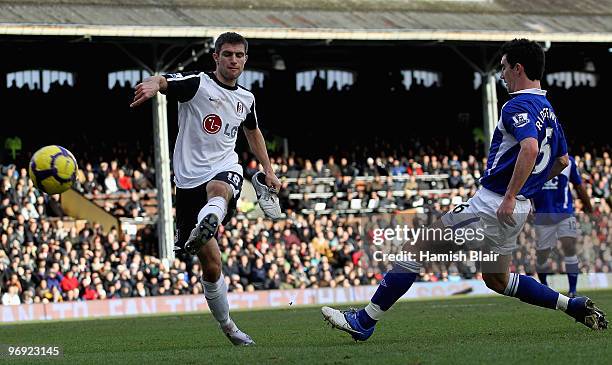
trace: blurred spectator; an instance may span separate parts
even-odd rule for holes
[[[131,191],[133,187],[131,177],[126,175],[123,169],[119,169],[118,172],[118,176],[117,181],[119,190],[124,191]]]
[[[14,285],[10,285],[7,292],[2,295],[2,300],[1,300],[3,305],[17,305],[21,304],[21,300],[19,296],[19,291],[18,287]]]
[[[134,188],[138,191],[144,190],[148,190],[153,188],[153,186],[149,180],[138,170],[135,170],[134,173],[133,180],[133,184]]]
[[[104,185],[106,189],[106,193],[112,194],[118,191],[117,181],[112,172],[109,171],[105,179],[104,180]]]

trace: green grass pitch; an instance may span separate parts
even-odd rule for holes
[[[284,364],[291,363],[328,364],[368,363],[387,364],[477,364],[494,363],[539,364],[612,364],[612,330],[595,332],[575,322],[563,313],[530,306],[515,299],[499,297],[467,297],[439,300],[405,301],[398,303],[378,326],[373,336],[367,342],[355,343],[347,334],[330,328],[323,320],[318,307],[236,312],[233,316],[239,326],[253,337],[258,345],[248,348],[234,348],[220,332],[210,314],[201,314],[104,319],[42,323],[0,325],[0,344],[39,344],[59,345],[63,347],[64,357],[52,360],[30,359],[0,359],[0,363],[143,364]],[[598,306],[608,313],[612,312],[612,290],[587,292]]]

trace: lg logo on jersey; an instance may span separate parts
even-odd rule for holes
[[[218,115],[214,114],[210,114],[203,118],[202,126],[205,132],[209,134],[215,134],[219,132],[221,128],[222,124],[221,118]]]
[[[214,114],[210,114],[203,118],[202,126],[204,131],[209,134],[214,134],[218,133],[221,129],[223,124],[221,119],[218,115]],[[235,138],[238,130],[238,126],[231,127],[226,123],[224,131],[224,135],[225,135],[231,138]]]
[[[235,126],[228,130],[229,126],[230,125],[226,125],[224,130],[224,134],[229,137],[231,138],[235,138],[237,134],[238,128],[238,126]]]

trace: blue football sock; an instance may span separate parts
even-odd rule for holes
[[[408,270],[395,264],[393,269],[386,274],[381,282],[367,307],[361,310],[357,314],[357,318],[361,326],[367,329],[375,325],[382,313],[386,311],[407,292],[416,279],[417,273],[411,271],[418,271],[418,267],[413,270]]]
[[[508,284],[504,292],[504,295],[516,297],[522,301],[530,304],[552,309],[557,309],[560,294],[552,289],[540,283],[534,279],[528,276],[510,273]]]
[[[579,273],[579,261],[576,255],[572,256],[565,256],[565,265],[567,276],[568,276],[569,290],[570,293],[576,293],[578,275]]]
[[[548,266],[547,260],[544,260],[544,262],[540,262],[541,256],[540,258],[541,253],[539,251],[538,253],[538,261],[536,264],[536,269],[539,281],[544,285],[548,286],[547,280],[547,276],[550,271],[549,264]]]
[[[368,329],[374,326],[377,322],[377,320],[372,319],[367,313],[365,310],[366,309],[362,309],[357,312],[357,319],[359,323],[364,329]]]

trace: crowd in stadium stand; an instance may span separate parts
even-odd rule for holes
[[[376,284],[387,267],[372,260],[372,232],[373,228],[393,226],[402,217],[409,217],[415,225],[430,223],[455,204],[465,200],[475,192],[485,161],[474,157],[424,155],[414,158],[381,155],[354,161],[345,157],[311,161],[298,158],[275,158],[273,164],[283,182],[281,197],[288,218],[275,222],[261,218],[247,219],[248,203],[241,206],[242,212],[218,232],[224,272],[230,290],[235,292],[270,289],[331,287]],[[11,165],[2,166],[0,192],[0,295],[2,304],[11,304],[203,293],[199,282],[200,268],[194,258],[181,258],[165,264],[156,254],[156,234],[153,226],[142,227],[134,234],[123,234],[115,229],[105,233],[100,226],[87,224],[78,230],[75,220],[66,219],[57,196],[43,195],[33,188],[25,169]],[[575,157],[596,209],[592,216],[580,215],[578,219],[581,233],[578,250],[583,272],[609,272],[612,255],[608,242],[612,242],[612,221],[610,217],[610,183],[612,163],[608,152],[595,156],[588,153]],[[107,162],[84,164],[79,189],[93,198],[101,196],[106,209],[113,214],[130,217],[143,217],[150,213],[143,208],[142,200],[154,195],[154,172],[149,162],[141,159],[130,163]],[[423,281],[458,280],[463,277],[479,277],[478,267],[453,263],[449,265],[427,265],[420,276]],[[534,230],[530,223],[519,238],[521,245],[514,255],[514,270],[532,273],[535,266]],[[563,270],[563,255],[556,249],[550,259],[553,270]],[[247,158],[245,162],[245,177],[251,176],[258,164]],[[408,214],[391,214],[400,211]]]

